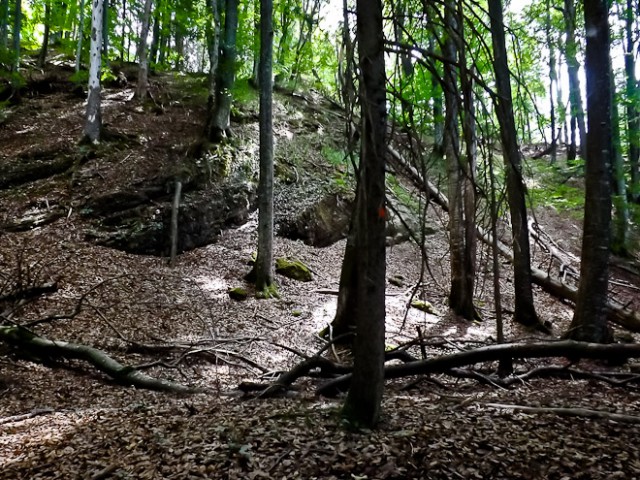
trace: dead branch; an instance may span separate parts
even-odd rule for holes
[[[194,393],[203,391],[192,388],[168,380],[152,378],[130,366],[125,366],[102,351],[86,345],[71,343],[63,341],[53,341],[37,335],[25,328],[17,326],[0,326],[0,339],[23,352],[29,352],[38,358],[51,359],[64,358],[82,360],[91,364],[100,371],[105,373],[118,382],[146,389],[179,393]]]
[[[553,414],[563,416],[573,416],[611,420],[624,423],[640,423],[640,416],[635,416],[604,411],[581,408],[547,407],[537,407],[491,403],[485,403],[484,405],[492,408],[501,409],[506,409],[530,413],[545,414]]]
[[[43,415],[49,414],[54,412],[54,410],[50,408],[38,408],[40,409],[35,409],[30,412],[25,414],[17,415],[1,418],[0,419],[0,425],[19,422],[38,416]]]
[[[564,340],[553,342],[518,343],[494,345],[424,360],[414,361],[398,365],[389,365],[385,367],[385,379],[392,379],[415,375],[438,373],[445,373],[452,369],[464,367],[483,362],[497,361],[505,357],[524,359],[529,358],[567,357],[575,358],[608,359],[634,358],[640,356],[640,344],[597,344]],[[346,374],[329,381],[319,387],[317,393],[323,395],[331,395],[339,391],[346,391],[351,381],[351,374]]]

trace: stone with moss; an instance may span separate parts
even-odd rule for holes
[[[435,315],[440,315],[440,314],[430,302],[421,300],[414,300],[411,302],[411,306],[417,309],[430,314]]]
[[[248,296],[248,294],[247,290],[241,287],[236,287],[228,290],[228,294],[231,299],[239,301],[245,300]]]
[[[302,311],[300,310],[293,310],[292,312],[292,316],[296,317],[300,317],[302,315]]]
[[[282,257],[276,259],[276,273],[280,274],[284,276],[298,281],[307,282],[312,281],[313,279],[312,273],[309,267],[299,260]]]

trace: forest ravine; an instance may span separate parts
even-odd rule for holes
[[[0,241],[0,257],[5,285],[19,268],[26,282],[56,282],[57,290],[12,308],[12,320],[20,323],[72,311],[81,297],[85,300],[80,312],[67,319],[54,320],[35,327],[46,338],[92,345],[133,366],[161,361],[146,372],[209,391],[185,396],[141,390],[115,384],[86,364],[75,361],[34,363],[2,347],[0,361],[0,479],[137,478],[260,478],[379,479],[520,478],[625,479],[640,476],[640,456],[636,442],[640,417],[634,422],[514,411],[494,404],[589,409],[632,416],[640,409],[640,394],[634,382],[618,388],[596,380],[533,379],[506,389],[442,375],[387,382],[381,425],[374,431],[351,432],[343,427],[339,414],[341,399],[315,396],[316,380],[302,379],[285,398],[260,399],[237,390],[242,381],[265,381],[302,360],[291,349],[311,356],[325,344],[316,335],[333,317],[345,240],[320,249],[276,235],[274,256],[300,259],[312,269],[313,281],[304,283],[276,275],[281,299],[235,301],[229,298],[229,288],[250,288],[243,279],[256,244],[256,213],[244,224],[223,229],[217,242],[181,254],[172,268],[166,258],[131,254],[92,243],[81,208],[91,195],[121,190],[171,168],[198,138],[205,114],[204,77],[164,74],[150,78],[157,111],[130,103],[133,86],[105,89],[102,118],[112,136],[94,150],[78,145],[83,123],[83,100],[53,86],[50,91],[32,90],[0,126],[1,161],[23,157],[33,162],[65,154],[85,159],[58,175],[3,189],[0,195],[2,223],[60,208],[58,219],[22,232],[3,231]],[[391,347],[415,338],[417,326],[432,343],[427,355],[437,355],[494,341],[489,254],[479,256],[478,301],[485,322],[457,320],[447,313],[448,256],[445,215],[435,206],[428,211],[428,223],[434,230],[427,243],[430,270],[416,296],[433,304],[433,314],[406,307],[420,275],[420,251],[409,241],[388,246],[387,289],[387,342]],[[342,131],[328,103],[319,94],[292,95],[276,94],[275,112],[276,164],[298,156],[306,171],[276,185],[276,217],[295,213],[326,184],[316,184],[341,173],[322,154],[322,147]],[[569,211],[537,208],[537,223],[568,252],[579,255],[580,223]],[[237,155],[256,156],[257,121],[255,101],[239,102],[234,128]],[[536,309],[558,336],[571,321],[572,308],[535,288]],[[510,324],[510,265],[504,261],[502,278],[508,340],[547,338]],[[614,287],[622,303],[638,302],[637,277],[614,268],[613,279],[632,288]],[[141,345],[183,344],[192,348],[163,354],[142,353]],[[569,359],[520,362],[516,366],[574,365]],[[598,373],[615,367],[582,360],[581,369]],[[547,254],[537,247],[533,265],[551,269]],[[349,352],[337,347],[326,354],[334,360],[349,361]],[[207,350],[210,355],[190,358],[193,350]]]

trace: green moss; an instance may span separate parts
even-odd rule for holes
[[[245,300],[248,296],[247,290],[241,287],[236,287],[228,290],[228,294],[231,299],[239,301]]]
[[[417,309],[430,314],[435,315],[440,315],[440,314],[430,302],[421,300],[414,300],[411,302],[411,306]]]
[[[300,317],[302,315],[302,311],[298,310],[293,310],[292,313],[293,316],[296,317]]]
[[[299,260],[295,259],[290,259],[283,257],[276,259],[276,273],[295,280],[306,282],[312,281],[313,279],[312,273],[308,266],[307,266]]]
[[[276,283],[272,283],[271,285],[266,286],[261,290],[256,292],[256,298],[261,299],[280,298]]]

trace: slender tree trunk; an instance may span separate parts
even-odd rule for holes
[[[259,209],[258,228],[258,243],[256,263],[256,288],[258,292],[263,292],[264,296],[271,296],[273,282],[273,230],[274,216],[273,193],[274,171],[273,148],[272,96],[273,80],[272,74],[273,66],[273,0],[260,0],[260,64],[259,73],[260,107],[259,119],[260,127],[260,173],[258,189],[258,205]]]
[[[211,21],[207,23],[207,42],[209,62],[209,91],[207,112],[212,112],[215,98],[216,88],[216,74],[218,66],[219,58],[220,19],[220,12],[218,8],[218,0],[207,0],[207,4]]]
[[[156,7],[153,15],[153,19],[152,40],[150,48],[149,61],[153,64],[158,63],[158,50],[160,41],[161,23],[161,11],[163,4],[163,0],[158,0],[156,3]]]
[[[6,52],[8,45],[8,38],[9,10],[9,0],[0,0],[0,52]]]
[[[103,8],[102,31],[102,50],[106,64],[109,65],[109,4],[108,0],[103,2]]]
[[[386,89],[382,15],[382,0],[357,0],[357,30],[361,77],[360,94],[362,133],[359,188],[360,194],[355,213],[358,277],[358,304],[355,312],[357,331],[354,347],[354,368],[350,388],[342,412],[344,418],[354,426],[373,427],[378,421],[384,385],[385,315],[385,216]]]
[[[45,9],[44,30],[42,43],[40,52],[38,58],[38,66],[42,68],[45,66],[48,49],[49,39],[50,35],[51,13],[51,4],[50,0],[45,3]]]
[[[75,72],[79,72],[81,65],[82,49],[83,45],[84,31],[85,7],[85,0],[80,0],[80,5],[78,33],[76,56]]]
[[[614,209],[611,249],[612,253],[621,256],[628,256],[628,242],[629,208],[627,198],[627,194],[620,127],[620,119],[616,96],[615,78],[612,70],[610,67],[611,91],[612,99],[611,114],[612,153],[610,157],[612,161],[611,176],[611,183],[613,192],[612,201]]]
[[[545,330],[536,313],[533,300],[530,249],[526,207],[522,174],[522,159],[518,144],[512,102],[512,97],[506,47],[502,5],[501,0],[489,0],[488,4],[491,21],[491,31],[494,57],[493,61],[496,78],[497,94],[495,106],[500,127],[505,165],[507,196],[510,211],[513,241],[514,259],[515,321],[523,325]]]
[[[566,33],[565,54],[569,79],[569,96],[571,108],[571,115],[576,119],[579,135],[581,157],[586,158],[587,153],[585,149],[587,148],[586,130],[579,78],[579,70],[580,66],[577,57],[577,43],[575,38],[576,18],[576,9],[574,0],[564,0],[565,27]]]
[[[567,111],[566,106],[564,102],[564,98],[562,86],[562,69],[558,67],[556,71],[557,75],[557,84],[556,93],[558,109],[559,137],[560,141],[565,144],[569,144],[569,139],[567,123]],[[560,47],[557,51],[561,51]]]
[[[99,142],[102,128],[101,109],[101,87],[100,82],[102,33],[103,9],[104,0],[93,0],[92,9],[92,22],[91,35],[90,58],[90,65],[88,91],[89,89],[86,113],[86,120],[84,130],[84,137],[93,144]]]
[[[15,0],[14,18],[13,29],[13,53],[12,72],[17,74],[19,70],[20,60],[20,46],[21,36],[22,14],[22,5],[21,0]],[[16,85],[14,80],[14,90]]]
[[[254,21],[253,44],[253,66],[252,70],[251,83],[257,87],[259,86],[261,51],[260,35],[261,29],[261,15],[258,14],[258,9],[259,7],[258,2],[254,2]]]
[[[121,31],[119,53],[119,58],[120,62],[123,62],[125,58],[125,47],[127,44],[127,5],[126,0],[122,0],[121,19]],[[126,49],[127,55],[127,61],[129,52],[128,48]]]
[[[447,33],[443,48],[443,54],[447,61],[444,66],[445,102],[446,110],[444,140],[448,179],[449,209],[449,232],[451,283],[449,298],[449,305],[455,314],[471,320],[476,316],[473,300],[475,253],[471,254],[470,249],[475,249],[475,206],[473,196],[473,184],[469,189],[470,173],[467,162],[474,162],[468,155],[474,155],[473,122],[473,111],[463,111],[465,140],[467,151],[467,158],[461,157],[458,125],[460,92],[458,86],[459,79],[456,65],[460,65],[462,70],[461,77],[466,75],[464,48],[456,39],[461,39],[461,17],[458,13],[456,6],[451,0],[445,4],[445,25]],[[470,98],[471,92],[463,92],[465,99],[465,109],[472,109],[473,104]],[[468,221],[472,229],[470,245],[467,227]]]
[[[636,75],[635,48],[635,39],[634,34],[637,36],[637,31],[634,32],[634,17],[633,4],[632,0],[627,0],[626,4],[625,21],[625,38],[626,42],[625,55],[626,93],[626,107],[628,139],[628,154],[631,177],[630,189],[632,199],[637,203],[640,199],[640,109],[637,104],[640,100],[640,92]]]
[[[318,23],[318,15],[320,10],[321,2],[320,0],[303,0],[303,14],[301,19],[300,30],[297,45],[296,44],[294,59],[292,65],[292,72],[290,78],[292,82],[297,83],[300,75],[300,64],[305,46],[310,42],[314,29]],[[313,2],[310,9],[308,4]]]
[[[442,89],[440,85],[439,80],[432,72],[430,75],[431,79],[432,97],[432,106],[434,137],[434,153],[441,158],[444,154],[444,118],[442,96]],[[435,53],[435,43],[431,35],[429,37],[428,49],[430,53]]]
[[[282,68],[285,64],[285,54],[289,49],[290,31],[292,23],[292,0],[285,0],[286,2],[281,9],[280,22],[280,35],[276,58],[276,63]],[[347,23],[342,26],[348,30],[348,19]],[[343,9],[346,8],[344,4],[347,0],[343,0]]]
[[[148,70],[147,47],[147,42],[150,24],[150,17],[152,5],[152,0],[145,0],[141,21],[141,31],[138,50],[139,66],[137,85],[135,96],[138,101],[142,101],[146,98],[148,86]]]
[[[221,52],[216,83],[217,87],[216,98],[211,120],[206,122],[209,126],[207,134],[207,138],[214,142],[218,142],[231,134],[230,127],[230,113],[232,102],[232,90],[235,78],[236,44],[236,37],[238,21],[238,0],[226,0],[226,6],[224,31],[224,35],[221,41]]]
[[[586,61],[588,129],[588,138],[585,180],[585,210],[580,275],[577,303],[567,337],[576,340],[604,343],[611,341],[611,336],[607,323],[607,306],[611,211],[611,191],[610,158],[612,149],[611,140],[611,84],[609,58],[609,32],[607,0],[584,0],[584,8],[586,36]]]
[[[554,43],[552,38],[551,11],[551,7],[550,0],[546,0],[546,7],[545,28],[547,44],[549,51],[549,88],[548,92],[549,96],[550,116],[551,144],[550,160],[551,164],[555,164],[557,159],[557,150],[556,119],[554,93],[557,82],[556,65],[556,61]]]

